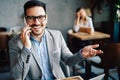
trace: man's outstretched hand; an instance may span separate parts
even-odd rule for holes
[[[104,52],[101,50],[97,50],[93,48],[98,48],[99,46],[99,44],[94,44],[96,45],[89,45],[84,47],[81,52],[83,53],[81,53],[84,58],[88,58],[94,56],[96,56],[98,54],[102,54]]]

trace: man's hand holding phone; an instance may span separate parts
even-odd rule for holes
[[[28,25],[26,25],[22,30],[20,37],[23,43],[23,47],[24,46],[29,49],[31,48],[31,44],[30,37],[31,27]]]

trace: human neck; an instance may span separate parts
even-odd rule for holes
[[[38,41],[41,41],[42,39],[43,34],[44,36],[44,32],[41,32],[43,33],[36,35],[38,34],[32,34],[34,33],[30,34]]]

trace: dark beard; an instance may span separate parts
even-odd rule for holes
[[[30,33],[36,36],[38,36],[42,34],[45,30],[46,29],[42,30],[42,32],[38,34],[37,34],[33,31]]]

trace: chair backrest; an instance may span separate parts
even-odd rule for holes
[[[100,47],[100,49],[102,49],[104,53],[100,55],[102,61],[101,62],[99,65],[99,67],[106,68],[112,68],[119,65],[120,67],[120,43],[112,43],[110,44],[109,44],[105,46]]]
[[[8,30],[7,29],[3,27],[0,27],[0,32],[4,32]]]
[[[85,10],[88,16],[91,17],[92,17],[92,14],[90,8],[85,8]]]
[[[9,50],[8,47],[9,35],[4,34],[0,34],[0,65],[9,65],[9,52],[8,54]]]
[[[60,64],[63,71],[66,77],[70,77],[70,68],[62,61],[61,60]]]
[[[0,34],[0,49],[6,49],[8,46],[9,35],[6,35]]]
[[[114,43],[110,45],[112,50],[114,51],[112,52],[114,56],[112,56],[115,61],[115,65],[119,66],[120,68],[120,43]]]
[[[20,26],[15,26],[10,28],[10,32],[15,33],[17,33],[21,32],[22,27]]]

